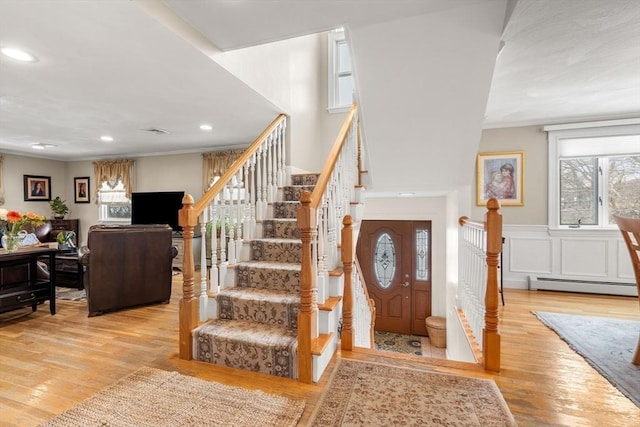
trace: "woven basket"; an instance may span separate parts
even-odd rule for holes
[[[438,348],[446,348],[446,320],[442,317],[433,316],[425,319],[426,326],[431,345]]]

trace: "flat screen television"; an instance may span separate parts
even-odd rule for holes
[[[164,192],[133,192],[131,198],[131,204],[132,208],[131,215],[131,224],[167,224],[172,228],[174,232],[179,232],[182,230],[178,223],[178,211],[182,208],[183,191],[168,191]]]

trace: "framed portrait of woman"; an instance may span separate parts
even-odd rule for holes
[[[90,203],[90,190],[89,186],[90,178],[88,177],[74,177],[74,203]]]
[[[49,176],[45,176],[23,175],[24,179],[24,201],[47,201],[51,200],[51,179]]]
[[[496,198],[500,202],[501,206],[524,206],[524,171],[525,167],[523,151],[515,151],[513,152],[501,152],[479,153],[477,157],[477,205],[484,206],[490,198]]]

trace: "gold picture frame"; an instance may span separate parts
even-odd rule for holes
[[[523,151],[511,151],[509,152],[492,152],[478,153],[477,160],[477,206],[485,206],[490,198],[495,197],[500,202],[501,206],[524,206],[524,200],[525,160],[525,155]]]

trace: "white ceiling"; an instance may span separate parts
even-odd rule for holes
[[[18,45],[30,50],[40,59],[34,64],[23,64],[0,56],[0,152],[34,155],[31,143],[54,144],[56,148],[39,155],[64,161],[123,155],[200,151],[219,146],[244,145],[255,137],[280,110],[243,84],[203,53],[238,48],[329,29],[342,24],[357,29],[371,24],[499,0],[299,0],[264,1],[260,0],[154,1],[0,0],[0,46]],[[485,118],[485,128],[640,115],[640,0],[519,0],[504,34],[505,47],[498,57]],[[197,35],[196,28],[202,36],[198,49],[184,39],[185,34]],[[207,134],[197,128],[203,122],[213,123],[215,129]],[[168,135],[158,135],[144,130],[158,127],[172,132]],[[117,139],[112,143],[99,142],[99,136],[108,133]]]

